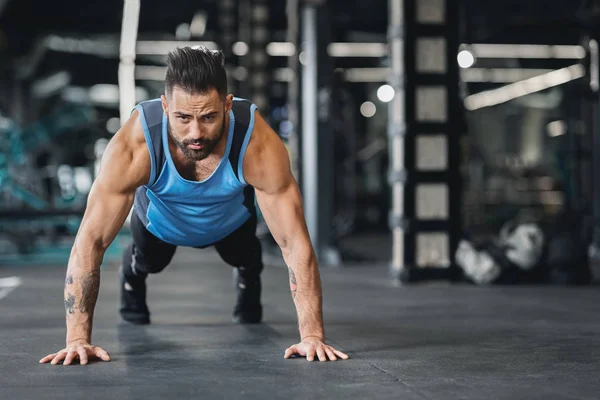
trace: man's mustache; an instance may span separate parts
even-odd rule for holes
[[[196,140],[184,140],[183,143],[185,145],[191,145],[189,144],[196,145],[205,145],[210,143],[210,140],[204,139],[198,139]]]

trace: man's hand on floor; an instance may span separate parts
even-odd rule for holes
[[[93,359],[97,358],[106,361],[110,361],[110,356],[106,351],[99,347],[94,346],[87,342],[71,343],[64,349],[49,355],[40,360],[40,363],[46,363],[50,361],[52,365],[56,365],[64,360],[63,365],[70,365],[73,361],[78,359],[80,364],[83,365],[87,364],[90,358]]]
[[[319,338],[308,337],[301,342],[286,349],[284,357],[287,359],[295,355],[304,356],[306,357],[307,361],[313,361],[316,355],[320,361],[329,361],[327,360],[335,361],[339,359],[343,359],[345,360],[349,358],[346,354],[333,348],[333,347],[327,345]]]

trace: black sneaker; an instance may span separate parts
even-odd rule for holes
[[[234,279],[236,286],[237,300],[233,315],[233,322],[243,324],[259,324],[262,320],[261,289],[261,283],[260,276],[246,276],[243,269],[239,272],[238,268],[234,268]]]
[[[121,265],[119,273],[120,283],[120,315],[123,320],[131,324],[142,325],[150,324],[150,314],[146,302],[146,283],[145,278],[134,276],[125,276],[124,269],[124,265]],[[124,256],[124,263],[129,257]],[[131,267],[125,264],[125,267]]]

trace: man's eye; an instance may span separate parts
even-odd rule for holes
[[[207,121],[212,121],[214,118],[214,116],[207,116],[203,118]]]
[[[188,120],[188,117],[184,116],[178,116],[178,120],[179,119],[183,121]]]

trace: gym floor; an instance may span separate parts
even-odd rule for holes
[[[584,288],[548,287],[478,287],[463,285],[434,284],[402,287],[389,282],[385,266],[322,269],[327,342],[350,355],[350,361],[308,363],[304,358],[284,360],[284,349],[298,340],[295,312],[289,292],[286,268],[268,265],[263,273],[265,324],[239,327],[229,321],[235,300],[231,268],[222,263],[212,250],[179,249],[171,266],[162,273],[149,278],[149,304],[154,324],[144,327],[121,325],[118,316],[117,264],[112,260],[103,265],[102,284],[95,317],[93,343],[110,352],[113,361],[69,366],[38,365],[39,358],[64,347],[63,267],[1,266],[0,279],[5,285],[0,291],[0,399],[50,399],[77,398],[98,399],[253,398],[434,399],[587,399],[600,398],[600,292],[597,286]]]

